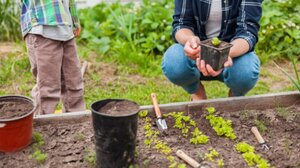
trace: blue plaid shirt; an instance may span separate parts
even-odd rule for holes
[[[222,0],[222,19],[221,30],[219,36],[220,39],[229,42],[235,39],[240,38],[244,39],[248,42],[250,47],[251,52],[254,48],[254,47],[258,40],[259,23],[262,13],[262,0]],[[201,40],[207,39],[205,25],[208,19],[211,6],[211,0],[175,0],[175,8],[173,18],[173,37],[176,41],[175,37],[175,33],[180,29],[185,28],[189,29],[193,31],[195,35],[199,36]]]

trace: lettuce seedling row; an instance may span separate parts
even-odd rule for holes
[[[285,167],[300,167],[300,96],[299,92],[288,92],[282,93],[255,96],[231,98],[214,99],[197,102],[183,102],[159,105],[168,125],[168,130],[163,132],[158,130],[155,122],[155,116],[153,112],[153,106],[143,106],[139,116],[135,158],[135,163],[133,167],[147,168],[190,167],[188,164],[175,155],[177,151],[181,150],[198,162],[203,167],[276,167],[280,168]],[[15,153],[0,153],[0,167],[17,167],[21,165],[25,167],[95,167],[95,142],[90,112],[78,112],[55,115],[38,116],[34,120],[34,131],[39,140],[35,140],[27,148]],[[226,137],[226,129],[224,134],[218,132],[214,129],[227,128],[223,126],[216,127],[211,120],[217,120],[221,119],[232,127],[234,136],[230,135]],[[271,147],[270,150],[263,150],[261,146],[251,131],[252,126],[257,127],[264,138]],[[208,117],[212,108],[215,110],[210,114],[215,117]],[[42,162],[34,158],[43,158]],[[36,145],[41,142],[44,143]]]

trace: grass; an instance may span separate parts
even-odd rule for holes
[[[0,33],[0,41],[8,40],[11,41],[15,41],[21,39],[20,27],[19,18],[19,12],[20,14],[18,3],[12,0],[0,0],[0,28],[1,26]]]
[[[138,68],[134,66],[127,66],[116,62],[115,58],[105,58],[89,51],[85,48],[87,47],[79,46],[79,50],[80,59],[90,61],[90,65],[84,77],[85,83],[85,99],[88,109],[92,102],[100,99],[111,98],[120,98],[129,99],[135,101],[141,105],[148,105],[152,103],[149,95],[153,92],[157,94],[159,103],[162,104],[174,102],[180,102],[189,101],[190,97],[184,90],[168,81],[162,73],[160,67],[160,59],[147,58],[147,64]],[[35,82],[30,72],[30,65],[23,43],[16,45],[19,46],[19,50],[6,54],[0,54],[0,79],[0,95],[13,94],[20,94],[29,96],[32,87],[34,86]],[[283,74],[273,74],[266,71],[262,73],[264,77],[268,77],[268,81],[262,78],[258,82],[254,89],[250,91],[247,95],[263,94],[273,92],[278,92],[282,90],[294,90],[292,84],[281,88],[281,90],[270,90],[270,84],[275,81],[278,81],[278,77],[275,76]],[[223,83],[216,81],[204,82],[205,90],[206,88],[208,98],[218,98],[227,97],[228,89]],[[135,58],[127,58],[129,61]]]

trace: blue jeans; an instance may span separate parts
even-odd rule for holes
[[[195,93],[198,89],[199,85],[201,81],[218,80],[225,83],[232,91],[234,96],[243,96],[254,87],[259,77],[260,62],[257,56],[254,52],[250,52],[243,55],[239,57],[233,58],[233,66],[223,69],[222,73],[215,77],[207,77],[203,76],[201,72],[197,68],[195,60],[189,59],[184,53],[184,49],[182,45],[178,44],[174,44],[165,52],[162,63],[162,68],[163,72],[168,79],[173,83],[180,86],[184,89],[190,94]]]

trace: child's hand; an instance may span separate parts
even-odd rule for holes
[[[81,32],[81,28],[76,28],[73,32],[75,37],[79,37]]]

